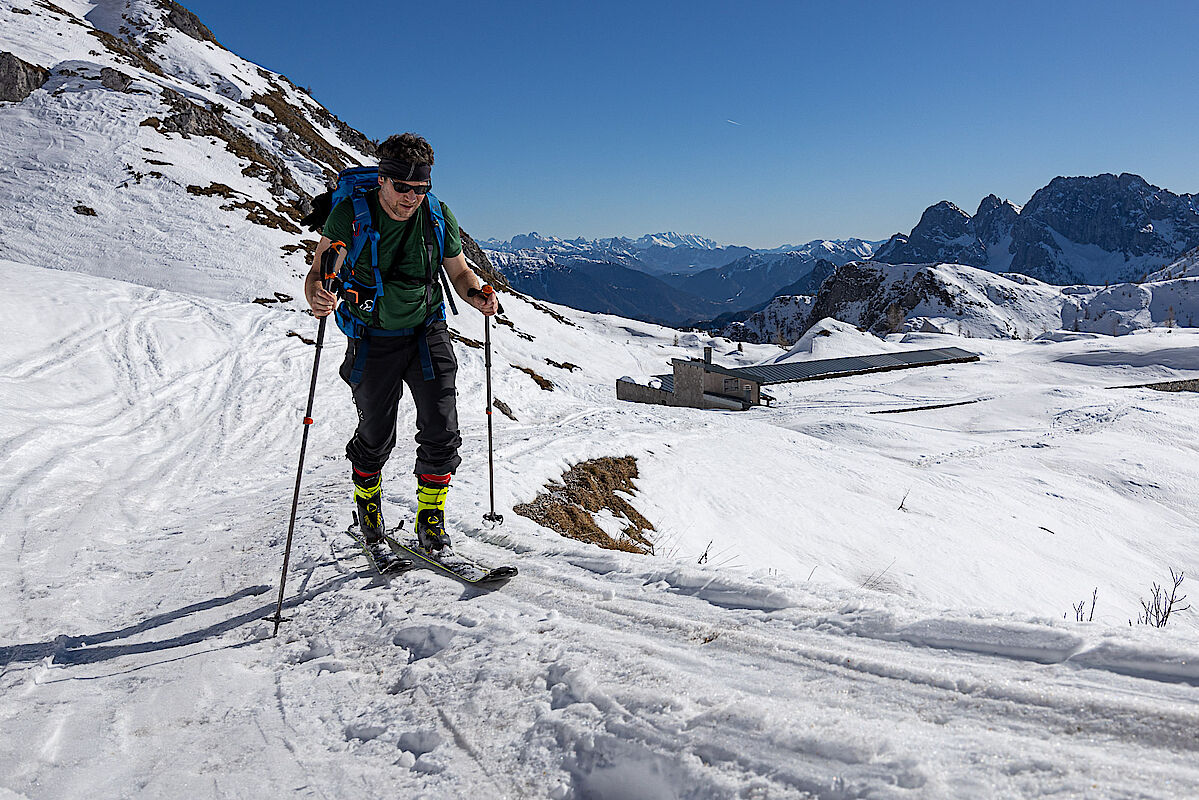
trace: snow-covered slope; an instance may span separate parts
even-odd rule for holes
[[[1199,246],[1183,255],[1181,258],[1157,272],[1150,275],[1147,280],[1153,282],[1188,277],[1199,277]]]
[[[62,4],[0,2],[0,49],[51,72],[47,83],[19,102],[0,103],[0,222],[7,257],[26,262],[228,299],[276,299],[274,292],[295,295],[296,277],[306,270],[307,251],[301,245],[297,223],[307,202],[339,168],[366,160],[369,142],[279,75],[249,63],[219,46],[199,21],[175,3],[152,0],[63,0]]]
[[[613,386],[621,375],[655,374],[712,346],[722,365],[762,363],[784,351],[536,303],[505,292],[506,320],[492,329],[494,394],[515,419],[495,414],[496,505],[507,521],[490,530],[482,320],[472,312],[454,318],[464,459],[448,503],[456,544],[468,555],[518,565],[521,575],[497,592],[476,593],[425,570],[378,582],[344,533],[351,505],[344,445],[356,418],[336,369],[343,337],[330,328],[316,396],[281,636],[267,639],[287,525],[317,324],[310,317],[244,301],[276,291],[297,294],[304,263],[291,209],[343,161],[365,156],[346,131],[282,79],[225,53],[173,2],[62,2],[0,8],[0,48],[53,72],[44,86],[0,107],[0,223],[7,246],[0,273],[9,301],[0,321],[0,736],[0,799],[350,797],[748,798],[1183,797],[1199,794],[1196,614],[1177,614],[1166,629],[1127,625],[1172,567],[1199,575],[1193,520],[1199,518],[1198,395],[1109,387],[1199,378],[1199,333],[1178,328],[1116,338],[1065,333],[1033,342],[908,333],[902,347],[962,346],[980,353],[980,363],[775,387],[776,406],[738,414],[618,403]],[[634,455],[639,471],[628,499],[653,525],[654,556],[602,551],[512,513],[580,460]],[[412,516],[412,407],[400,403],[401,443],[385,474],[385,504],[392,522]],[[937,279],[980,297],[988,291],[947,268]],[[1074,606],[1098,590],[1093,622],[1076,622]],[[828,322],[829,341],[842,351],[856,334]],[[594,522],[618,532],[624,520],[603,510]]]
[[[361,796],[618,798],[1151,796],[1165,785],[1175,797],[1199,793],[1192,734],[1199,720],[1195,614],[1181,614],[1164,630],[1127,626],[1151,588],[1174,568],[1196,574],[1198,395],[1106,387],[1199,376],[1199,335],[1180,331],[1063,342],[952,340],[983,355],[975,364],[775,387],[777,407],[740,414],[624,404],[614,400],[613,381],[714,345],[720,363],[762,361],[779,349],[683,335],[640,323],[504,300],[513,328],[495,327],[495,391],[518,418],[495,417],[497,505],[506,524],[490,531],[480,521],[488,506],[482,351],[459,346],[463,463],[450,498],[450,518],[463,551],[520,567],[521,575],[499,591],[482,595],[420,570],[379,584],[343,533],[350,504],[342,445],[354,423],[351,403],[331,363],[320,376],[282,637],[267,640],[313,350],[288,333],[313,334],[308,318],[4,261],[0,270],[15,310],[1,318],[0,511],[0,788],[30,800],[67,797]],[[581,458],[636,455],[635,507],[654,523],[656,557],[610,552],[564,539],[509,510]],[[393,521],[411,513],[410,444],[402,444],[386,474],[385,500]],[[451,321],[463,337],[480,338],[477,315]],[[1093,622],[1074,622],[1073,604],[1088,605],[1098,589]],[[939,346],[947,337],[908,335],[906,346]],[[546,392],[517,367],[536,369],[556,385]],[[964,401],[951,409],[873,414]],[[401,404],[400,428],[412,429],[412,408]]]
[[[765,309],[719,330],[721,335],[744,341],[793,342],[821,319],[834,318],[880,334],[908,331],[941,332],[974,337],[1031,338],[1056,329],[1117,335],[1159,327],[1195,327],[1199,320],[1199,278],[1189,277],[1164,278],[1168,275],[1186,275],[1189,268],[1184,260],[1157,275],[1164,279],[1110,286],[1052,286],[1020,274],[997,275],[986,270],[955,264],[923,265],[891,265],[873,261],[845,264],[821,285],[817,296],[776,297]]]
[[[767,359],[761,364],[777,364],[790,362],[858,356],[901,351],[909,348],[880,338],[839,320],[828,318],[814,324],[785,352]]]

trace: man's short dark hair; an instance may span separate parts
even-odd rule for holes
[[[434,162],[434,152],[432,146],[422,137],[411,132],[391,136],[378,146],[377,154],[379,159],[394,159],[409,164],[433,166]]]

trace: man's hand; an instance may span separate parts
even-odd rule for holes
[[[473,291],[467,300],[482,313],[486,316],[492,316],[498,313],[499,309],[499,303],[498,298],[493,289],[489,286],[485,286],[482,290]]]
[[[319,318],[324,317],[332,313],[338,302],[337,296],[323,288],[321,264],[325,252],[335,244],[323,236],[317,246],[311,267],[305,278],[304,289],[305,297],[313,311],[315,317]],[[338,247],[343,247],[340,243],[336,243]]]
[[[327,316],[332,313],[337,303],[336,295],[324,289],[319,283],[308,282],[305,287],[308,302],[313,311],[314,316],[318,318]]]

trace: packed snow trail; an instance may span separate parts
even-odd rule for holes
[[[991,417],[958,427],[859,415],[853,404],[876,385],[889,386],[896,404],[935,398],[940,378],[905,376],[844,386],[845,411],[806,403],[831,387],[797,388],[771,418],[622,405],[603,395],[612,371],[661,363],[668,336],[603,338],[603,317],[567,333],[513,299],[512,317],[538,341],[506,337],[496,363],[535,363],[533,353],[583,365],[548,393],[514,370],[501,370],[496,383],[523,421],[496,427],[501,508],[509,509],[580,458],[634,452],[644,463],[636,504],[661,524],[665,555],[650,558],[604,551],[559,537],[512,513],[500,529],[486,529],[486,430],[481,408],[481,353],[459,348],[465,464],[450,498],[459,548],[488,561],[514,563],[522,574],[497,592],[476,591],[425,569],[380,582],[344,532],[350,506],[343,447],[354,413],[331,364],[322,372],[282,634],[268,639],[312,351],[286,332],[314,325],[307,317],[9,264],[1,265],[20,312],[3,320],[0,519],[0,764],[1,786],[18,797],[304,797],[807,798],[1161,797],[1198,794],[1199,656],[1189,621],[1163,630],[1061,621],[1062,607],[995,612],[984,603],[1023,570],[1053,576],[1022,553],[1033,541],[991,542],[970,576],[944,574],[959,550],[955,504],[997,479],[991,455],[918,465],[918,454],[966,452],[976,429],[987,447],[1040,434],[1043,419],[1098,420],[1055,456],[1075,470],[1096,431],[1157,447],[1165,418],[1179,448],[1196,448],[1191,429],[1175,424],[1195,407],[1187,396],[1112,399],[1126,414],[1097,413],[1085,380],[1067,394],[1004,400],[1030,419],[999,433]],[[941,493],[911,501],[932,541],[945,538],[940,559],[925,543],[888,574],[900,537],[921,535],[883,512],[892,491],[915,473]],[[739,505],[720,469],[741,470],[750,456],[770,461],[769,486],[796,484],[796,497]],[[1018,469],[998,491],[1024,491],[1027,477],[1050,476],[1040,448],[1014,447]],[[412,510],[406,463],[391,465],[384,492],[393,523]],[[695,566],[695,541],[717,539],[714,549],[738,559],[723,568]],[[1139,512],[1161,521],[1194,501],[1159,495]],[[1154,546],[1170,558],[1191,556],[1182,539],[1163,537]],[[1194,468],[1175,458],[1170,486],[1192,486]],[[1074,548],[1077,571],[1095,570],[1105,556]],[[865,590],[854,569],[875,574],[886,591]],[[1020,364],[990,378],[1029,384]],[[1110,464],[1086,473],[1106,481]],[[943,602],[943,583],[961,593]]]

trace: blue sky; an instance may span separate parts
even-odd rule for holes
[[[469,233],[483,239],[533,231],[565,237],[631,236],[668,230],[705,235],[724,243],[768,247],[820,238],[881,238],[912,228],[926,206],[948,198],[972,214],[983,196],[993,192],[1020,205],[1055,176],[1132,172],[1175,192],[1199,192],[1199,99],[1195,50],[1199,27],[1199,2],[899,2],[641,3],[612,0],[603,3],[353,2],[354,17],[327,13],[343,5],[305,0],[184,0],[225,46],[309,89],[329,110],[374,139],[411,129],[427,137],[437,151],[434,185]]]

